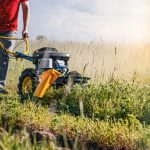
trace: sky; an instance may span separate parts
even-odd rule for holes
[[[106,41],[137,41],[150,40],[150,0],[30,0],[31,14],[31,18],[29,27],[29,31],[30,37],[34,38],[38,35],[44,35],[52,40],[58,40],[65,41],[63,40],[82,41],[90,41],[102,39]],[[21,32],[22,24],[20,23],[19,28],[19,32]],[[22,22],[22,15],[20,15],[20,21],[18,22]]]

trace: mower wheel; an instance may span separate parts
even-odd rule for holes
[[[25,69],[22,73],[19,79],[18,89],[18,93],[20,97],[22,102],[28,99],[31,99],[32,98],[35,91],[39,83],[39,77],[36,70],[32,68],[27,68],[29,69]]]

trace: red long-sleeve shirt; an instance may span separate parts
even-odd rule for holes
[[[0,32],[14,31],[18,29],[18,15],[20,3],[22,2],[29,1],[27,0],[0,0]]]

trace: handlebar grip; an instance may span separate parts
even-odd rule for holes
[[[28,36],[29,38],[28,33],[24,33],[26,34],[23,34],[23,38],[28,38]]]

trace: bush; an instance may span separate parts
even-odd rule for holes
[[[146,124],[150,124],[150,102],[149,104],[150,94],[149,87],[145,86],[146,87],[138,87],[135,85],[128,83],[124,81],[118,81],[112,80],[109,82],[105,83],[101,83],[97,85],[90,85],[86,88],[82,88],[82,87],[78,85],[73,88],[69,94],[61,99],[59,99],[59,110],[64,112],[68,112],[73,115],[78,116],[80,115],[81,111],[80,103],[82,102],[84,107],[83,106],[84,115],[90,118],[95,119],[103,120],[124,119],[128,118],[128,116],[132,115],[136,116],[139,120],[143,122],[143,120]]]

